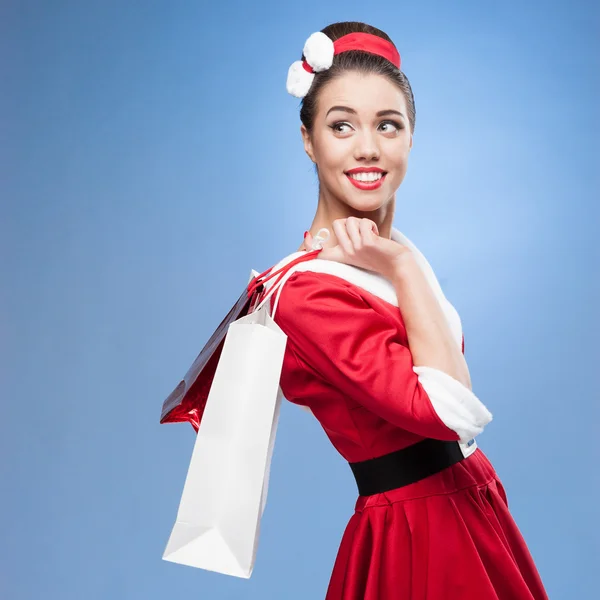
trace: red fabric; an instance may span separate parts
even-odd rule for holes
[[[248,298],[252,298],[257,289],[263,286],[263,284],[274,277],[276,278],[272,285],[275,286],[279,280],[283,278],[287,271],[297,264],[304,261],[311,260],[317,257],[321,250],[319,249],[302,254],[275,271],[273,271],[273,266],[253,278],[247,286],[247,294]]]
[[[378,36],[372,34],[361,32],[355,32],[343,36],[334,41],[334,55],[351,50],[359,50],[379,55],[385,58],[400,69],[401,63],[400,56],[396,48],[393,43]]]
[[[389,61],[399,69],[401,66],[401,58],[398,51],[393,43],[378,36],[372,34],[360,32],[354,32],[341,37],[334,41],[334,56],[346,51],[357,50],[362,51],[381,56]],[[302,63],[303,69],[310,73],[314,72],[313,68],[303,59]]]
[[[502,484],[480,448],[467,459],[421,481],[390,492],[357,498],[355,511],[344,531],[325,600],[541,600],[547,597],[529,551],[510,514]],[[274,319],[288,337],[280,385],[285,397],[291,402],[309,406],[338,452],[349,462],[371,459],[407,446],[427,437],[454,440],[459,437],[438,418],[414,371],[403,319],[397,307],[335,275],[307,271],[293,273],[283,286]]]
[[[302,66],[306,72],[307,71],[309,73],[313,73],[314,71],[312,67],[305,61],[307,60],[303,60],[302,62]]]

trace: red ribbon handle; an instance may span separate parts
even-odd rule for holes
[[[280,280],[291,267],[301,262],[315,258],[317,254],[321,252],[321,248],[316,250],[310,251],[294,259],[276,271],[273,272],[263,279],[262,278],[274,268],[272,267],[261,273],[251,280],[247,287],[247,294],[249,298],[267,281],[281,272],[280,276],[274,284],[274,285]]]

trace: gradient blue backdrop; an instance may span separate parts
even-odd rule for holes
[[[593,2],[377,2],[220,3],[135,1],[4,1],[0,6],[1,122],[1,353],[2,379],[0,595],[5,600],[211,599],[323,599],[342,531],[352,512],[357,492],[349,469],[311,416],[288,403],[283,408],[273,461],[269,494],[254,575],[245,581],[160,560],[175,517],[194,439],[191,425],[158,425],[161,405],[246,284],[251,269],[264,270],[297,248],[316,208],[316,179],[300,142],[298,100],[285,93],[285,77],[309,34],[336,20],[364,20],[387,31],[397,44],[416,97],[417,121],[408,174],[399,192],[394,224],[418,244],[433,265],[447,295],[461,314],[474,389],[496,416],[479,441],[505,483],[511,507],[553,599],[592,598],[597,579],[598,539],[598,361],[598,174],[599,10]]]

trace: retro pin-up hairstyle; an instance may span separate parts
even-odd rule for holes
[[[374,73],[388,78],[403,94],[406,102],[411,134],[415,129],[416,112],[413,93],[409,81],[400,68],[401,63],[399,53],[389,36],[379,29],[364,23],[348,21],[330,24],[319,32],[313,33],[306,41],[301,60],[295,61],[289,68],[287,82],[287,92],[302,99],[300,114],[301,121],[310,134],[313,126],[319,92],[328,82],[348,71],[353,71],[367,74]]]

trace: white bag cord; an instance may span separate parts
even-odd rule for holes
[[[288,270],[267,292],[265,296],[256,307],[255,311],[260,309],[273,292],[279,291],[276,296],[271,318],[274,319],[276,309],[278,305],[281,288],[287,280],[295,271],[295,265],[288,269]],[[311,247],[312,250],[322,249],[322,244],[328,240],[330,236],[330,231],[326,228],[321,228],[313,238],[313,241]],[[321,236],[321,232],[325,232],[325,234]]]
[[[280,277],[279,281],[272,286],[267,292],[265,296],[256,307],[254,311],[258,311],[266,302],[270,298],[271,294],[278,291],[272,313],[271,314],[271,318],[274,319],[275,313],[279,299],[280,291],[282,286],[287,280],[295,271],[292,266],[284,275]]]

